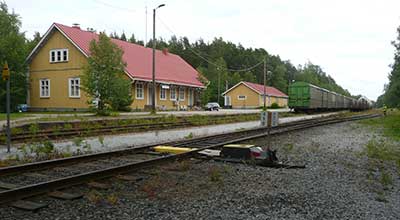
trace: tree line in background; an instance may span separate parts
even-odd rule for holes
[[[292,81],[305,81],[338,93],[349,96],[350,93],[337,84],[333,78],[323,71],[321,67],[310,62],[304,65],[295,67],[289,60],[282,60],[279,56],[270,54],[265,50],[261,48],[246,48],[240,44],[236,44],[226,41],[221,38],[216,38],[210,42],[205,42],[201,39],[191,43],[187,37],[178,38],[173,35],[168,41],[161,38],[156,40],[156,45],[157,49],[163,49],[167,48],[170,52],[179,55],[209,80],[209,84],[202,96],[202,102],[216,101],[222,92],[241,81],[246,81],[258,83],[263,83],[263,64],[259,65],[252,69],[247,71],[233,71],[236,70],[242,70],[256,65],[266,59],[267,70],[272,72],[267,78],[267,85],[275,87],[287,94],[288,86]],[[41,39],[40,35],[37,31],[32,40],[27,39],[24,32],[21,31],[21,22],[19,16],[13,12],[10,12],[4,2],[0,2],[0,64],[2,67],[7,60],[11,73],[11,109],[15,110],[17,104],[26,103],[26,97],[28,85],[26,76],[27,70],[27,65],[25,60],[28,55]],[[120,37],[117,33],[113,32],[110,37],[142,45],[144,45],[144,42],[136,39],[133,33],[129,39],[123,32]],[[5,112],[5,81],[0,81],[0,111]],[[145,46],[152,47],[153,43],[151,40]],[[220,105],[224,101],[220,96]]]
[[[377,102],[378,107],[385,105],[389,107],[395,107],[400,108],[400,25],[397,29],[398,35],[396,40],[391,43],[395,47],[394,62],[391,66],[392,69],[388,76],[389,80],[389,83],[385,85],[384,90],[384,94],[378,97]]]
[[[216,38],[211,42],[205,42],[201,39],[191,43],[187,37],[178,38],[173,35],[168,41],[161,38],[156,40],[156,48],[161,50],[167,48],[169,52],[179,55],[208,79],[210,83],[207,88],[203,93],[202,102],[217,101],[220,94],[240,81],[247,81],[263,84],[263,64],[259,65],[252,69],[247,71],[234,71],[237,70],[243,70],[252,67],[266,59],[267,70],[271,72],[267,77],[267,85],[275,87],[287,94],[289,83],[296,81],[305,81],[326,89],[348,96],[352,96],[347,90],[338,85],[332,77],[323,71],[321,67],[310,62],[296,67],[288,60],[282,60],[279,56],[270,54],[265,50],[261,48],[246,48],[241,45],[226,41],[221,38]],[[119,37],[114,31],[110,37],[144,45],[143,41],[137,41],[133,35],[128,41],[124,33]],[[151,39],[145,46],[152,47],[153,43]],[[223,99],[220,97],[220,104],[223,104]],[[218,87],[220,88],[218,93]]]
[[[28,40],[20,29],[21,25],[21,22],[18,15],[13,12],[9,12],[7,5],[3,2],[0,2],[0,59],[1,71],[6,61],[11,72],[10,84],[11,96],[11,109],[15,109],[17,104],[26,103],[27,84],[26,77],[27,67],[25,60],[29,54],[36,45],[40,39],[40,35],[36,33],[33,40]],[[0,79],[0,112],[4,112],[6,107],[6,82]]]

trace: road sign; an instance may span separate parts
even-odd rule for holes
[[[10,76],[10,74],[7,62],[4,64],[4,65],[2,73],[2,76],[3,80],[8,80]]]
[[[279,113],[274,111],[262,111],[260,120],[261,122],[261,126],[275,127],[279,125]]]
[[[267,112],[266,111],[262,111],[260,116],[261,126],[266,126],[267,124],[267,119],[268,121],[267,116]]]

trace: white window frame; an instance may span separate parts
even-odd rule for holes
[[[167,94],[166,90],[168,89],[162,88],[162,85],[160,85],[159,88],[161,89],[159,91],[160,95],[159,93],[160,99],[161,100],[166,100],[167,98]],[[162,93],[164,96],[165,97],[162,97]]]
[[[144,98],[144,84],[140,82],[139,82],[135,84],[135,95],[136,99],[141,100],[145,99]],[[139,92],[138,94],[138,89],[142,90],[141,91],[141,97],[138,96]],[[138,85],[142,86],[139,88]]]
[[[49,62],[51,63],[68,62],[69,60],[69,53],[68,49],[51,49],[49,52]],[[66,52],[66,59],[64,59],[64,52]],[[52,58],[53,52],[54,54],[54,61]],[[60,53],[60,57],[58,57],[58,53]],[[61,59],[58,59],[59,58]]]
[[[238,95],[237,98],[239,100],[246,100],[247,98],[247,96],[245,95]],[[242,99],[242,97],[243,97],[243,98]]]
[[[49,55],[49,62],[52,63],[56,62],[56,51],[54,50],[50,50]],[[53,57],[53,53],[54,55],[54,60],[52,59]]]
[[[179,102],[180,101],[184,101],[185,99],[185,88],[184,87],[180,87],[178,91]],[[183,91],[183,98],[181,98],[181,91]]]
[[[170,100],[176,101],[177,99],[177,92],[175,87],[171,87],[170,90]],[[171,95],[174,94],[174,96]]]
[[[40,98],[49,98],[50,96],[50,79],[40,79],[39,82],[39,92]],[[42,86],[42,82],[46,82],[46,81],[48,82],[47,89],[48,93],[47,91],[47,96],[45,93],[44,95],[42,94],[46,92],[43,92],[43,87],[45,86]]]
[[[76,78],[69,78],[68,82],[69,90],[69,97],[72,98],[78,98],[82,97],[80,95],[80,78],[78,77],[74,77]],[[75,83],[76,80],[78,80],[77,94],[73,94],[73,88],[71,88],[73,83]],[[75,87],[77,86],[75,85],[74,85]]]

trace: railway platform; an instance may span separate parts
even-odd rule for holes
[[[251,121],[247,122],[214,125],[183,128],[135,133],[110,135],[106,135],[101,137],[90,137],[82,138],[81,145],[77,146],[74,139],[70,139],[59,141],[53,141],[55,148],[61,152],[75,152],[81,149],[83,145],[90,146],[90,150],[93,152],[101,152],[135,146],[136,147],[146,145],[172,141],[176,141],[210,135],[220,134],[247,129],[260,127],[260,121]],[[279,118],[279,122],[281,124],[302,120],[329,116],[336,113],[324,113],[326,114],[321,114],[300,116]],[[17,149],[22,144],[13,144],[11,150],[8,154],[6,147],[0,145],[0,159],[5,159],[17,155],[21,156],[21,152]]]

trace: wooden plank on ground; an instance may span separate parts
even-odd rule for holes
[[[108,184],[96,182],[90,182],[86,184],[88,185],[88,186],[92,188],[101,189],[109,189],[110,187]]]
[[[18,185],[14,184],[7,183],[1,182],[0,183],[0,188],[3,189],[7,189],[7,190],[11,189],[18,188]]]
[[[128,175],[119,175],[115,177],[121,180],[130,181],[138,181],[136,180],[141,179],[139,178],[134,176]]]
[[[10,203],[11,206],[17,208],[30,211],[37,211],[37,210],[48,206],[47,204],[34,202],[25,200],[20,200]]]
[[[47,194],[50,195],[48,196],[55,198],[65,200],[72,200],[80,198],[84,195],[82,194],[68,193],[60,191],[54,191]]]

